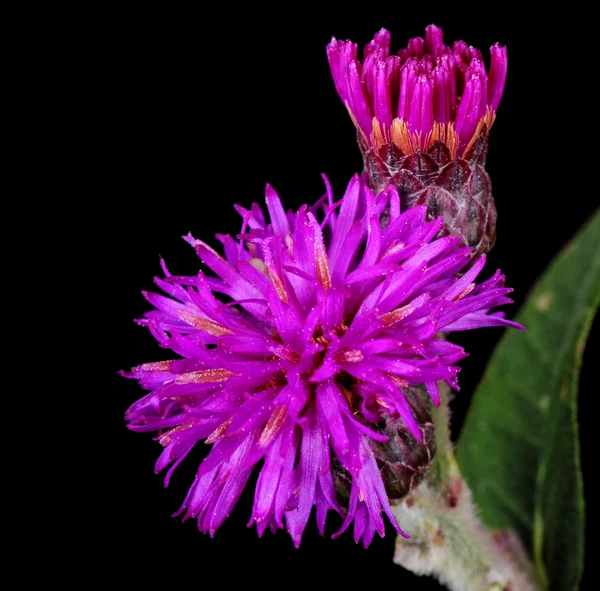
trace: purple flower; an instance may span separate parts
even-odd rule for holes
[[[362,63],[357,58],[357,45],[349,41],[344,42],[333,39],[326,49],[336,89],[366,143],[376,150],[391,142],[404,154],[427,151],[439,139],[450,148],[451,157],[466,155],[480,132],[489,130],[503,93],[507,70],[507,49],[498,44],[492,45],[489,72],[486,70],[480,50],[469,46],[463,41],[454,42],[452,47],[444,45],[442,30],[433,24],[426,27],[425,38],[416,37],[410,40],[407,47],[396,54],[390,54],[391,33],[382,28],[364,49]]]
[[[412,38],[407,48],[390,55],[391,34],[383,28],[364,49],[362,64],[357,58],[357,45],[349,41],[344,42],[333,39],[326,49],[336,88],[357,128],[357,137],[370,187],[376,194],[392,183],[399,191],[402,210],[424,203],[428,208],[428,219],[444,216],[444,233],[461,237],[465,245],[472,247],[473,260],[492,249],[496,236],[496,210],[489,176],[485,170],[489,131],[503,93],[507,70],[507,49],[497,44],[492,46],[489,73],[485,69],[480,51],[459,40],[451,47],[444,45],[441,28],[431,25],[426,28],[425,38]]]
[[[439,404],[437,381],[443,381],[457,389],[457,362],[467,355],[462,348],[438,337],[437,333],[499,325],[520,327],[489,309],[511,302],[500,271],[483,283],[474,283],[485,262],[483,256],[458,279],[457,274],[470,262],[470,248],[461,247],[457,237],[436,238],[442,226],[441,219],[426,221],[426,208],[418,206],[400,214],[398,193],[393,186],[376,196],[357,175],[350,181],[343,199],[335,203],[328,181],[326,194],[313,207],[303,206],[295,213],[285,212],[275,191],[267,185],[266,200],[270,223],[256,203],[249,210],[236,206],[244,221],[239,239],[219,234],[225,253],[225,259],[204,242],[186,237],[212,275],[201,272],[191,277],[171,275],[163,263],[165,278],[155,282],[167,295],[144,293],[155,309],[137,322],[148,327],[163,348],[171,349],[180,358],[170,361],[143,364],[126,374],[151,392],[128,408],[126,416],[132,431],[156,431],[164,449],[156,464],[157,473],[170,465],[165,481],[199,440],[212,445],[178,514],[197,519],[199,529],[212,535],[233,509],[253,469],[260,463],[250,524],[255,522],[260,536],[266,528],[287,528],[297,547],[314,505],[319,529],[323,534],[329,509],[344,517],[337,536],[354,523],[354,537],[368,546],[375,533],[384,534],[383,512],[402,535],[393,515],[373,447],[387,439],[375,425],[380,421],[403,421],[417,441],[423,436],[403,390],[423,383],[434,403]],[[336,495],[336,476],[342,471],[350,496]]]

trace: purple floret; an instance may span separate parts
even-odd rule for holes
[[[466,151],[484,124],[488,130],[493,121],[504,90],[508,63],[506,48],[496,44],[490,48],[490,60],[489,73],[485,68],[481,52],[460,40],[449,47],[443,43],[442,29],[430,24],[426,29],[424,38],[418,37],[411,39],[406,48],[391,54],[391,34],[382,28],[364,49],[362,61],[358,59],[358,46],[354,43],[333,38],[327,47],[327,54],[336,90],[368,145],[378,148],[388,142],[393,142],[406,154],[415,151],[425,151],[437,140],[455,144],[460,155]]]
[[[249,524],[255,523],[260,536],[266,528],[286,528],[298,547],[313,507],[320,532],[324,533],[327,514],[332,509],[344,518],[336,536],[354,524],[354,538],[367,546],[376,532],[384,536],[383,512],[400,534],[405,535],[396,522],[370,442],[388,439],[374,425],[379,421],[401,419],[418,441],[422,435],[402,388],[423,384],[437,405],[439,380],[458,390],[456,363],[467,355],[462,348],[441,338],[439,333],[490,326],[519,326],[491,309],[511,302],[500,271],[483,283],[474,283],[486,260],[483,255],[458,279],[459,273],[469,265],[471,251],[455,237],[436,238],[443,220],[426,221],[426,207],[418,206],[401,213],[398,194],[393,185],[375,197],[362,178],[354,176],[341,200],[335,203],[328,182],[326,195],[313,207],[303,206],[295,213],[285,211],[274,189],[266,187],[267,221],[257,203],[249,209],[237,207],[244,221],[239,237],[219,235],[226,258],[202,241],[186,236],[207,269],[192,277],[171,275],[162,262],[165,278],[155,281],[166,295],[144,293],[154,309],[137,322],[148,327],[163,348],[172,350],[178,359],[141,365],[126,374],[151,392],[127,409],[130,430],[159,432],[157,439],[164,448],[156,464],[156,472],[167,468],[166,484],[175,468],[200,440],[212,445],[177,515],[196,519],[200,530],[212,536],[233,509],[255,467],[260,470]],[[341,464],[351,479],[349,499],[341,500],[336,493],[331,461]],[[440,44],[434,35],[429,44]]]

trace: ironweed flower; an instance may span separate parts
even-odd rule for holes
[[[156,464],[157,473],[170,465],[165,482],[199,440],[211,446],[177,515],[197,519],[199,529],[212,535],[233,509],[255,466],[260,469],[249,526],[255,522],[260,536],[266,528],[286,528],[298,547],[314,505],[319,529],[323,534],[329,509],[344,517],[336,536],[353,524],[355,540],[369,545],[375,533],[384,534],[383,512],[401,534],[393,515],[381,469],[389,434],[380,425],[401,423],[416,443],[423,441],[421,402],[414,400],[413,386],[424,385],[434,403],[439,403],[438,380],[457,388],[458,361],[467,355],[461,347],[436,337],[436,333],[499,325],[518,326],[490,309],[510,301],[499,270],[484,283],[474,283],[485,262],[483,256],[458,279],[457,274],[469,263],[471,250],[453,236],[437,238],[443,220],[426,221],[426,208],[419,205],[401,214],[398,191],[392,186],[375,196],[364,180],[355,175],[341,200],[334,204],[331,187],[315,205],[286,213],[275,191],[267,185],[266,198],[269,222],[256,202],[249,210],[236,206],[244,221],[238,239],[218,234],[224,249],[224,258],[202,240],[186,237],[212,275],[172,276],[162,262],[165,278],[155,282],[167,295],[144,293],[154,308],[138,323],[149,328],[161,346],[180,356],[174,360],[142,364],[126,374],[151,392],[128,408],[126,416],[132,431],[159,431],[158,440],[164,448]]]
[[[490,250],[495,242],[496,213],[489,177],[484,169],[489,132],[504,90],[507,70],[507,49],[496,43],[491,49],[489,73],[485,67],[481,52],[462,41],[455,42],[452,47],[444,45],[441,29],[434,25],[426,27],[425,37],[411,38],[407,47],[392,55],[390,51],[391,34],[382,28],[364,49],[362,62],[357,59],[358,50],[355,43],[333,39],[327,47],[327,53],[336,89],[357,128],[357,136],[371,188],[377,193],[390,183],[399,189],[403,209],[424,203],[428,205],[430,219],[443,215],[445,232],[462,237],[466,245],[474,247],[473,257]]]

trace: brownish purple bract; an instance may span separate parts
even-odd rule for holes
[[[417,440],[411,433],[402,419],[386,416],[377,427],[369,426],[389,439],[384,443],[371,440],[370,445],[376,459],[388,498],[392,500],[402,499],[422,481],[429,468],[436,451],[434,428],[430,412],[427,392],[417,387],[407,387],[402,390],[421,432],[421,441]],[[332,458],[332,469],[338,502],[343,506],[347,506],[350,496],[351,476],[338,459]]]
[[[449,148],[439,140],[426,151],[404,155],[396,145],[390,142],[376,151],[365,142],[359,130],[357,134],[370,187],[376,194],[392,183],[397,188],[404,208],[427,204],[428,220],[442,216],[444,221],[443,235],[459,235],[466,245],[472,247],[474,259],[491,250],[496,240],[496,209],[492,193],[491,180],[485,169],[485,161],[488,143],[488,131],[485,124],[465,157],[452,159]]]

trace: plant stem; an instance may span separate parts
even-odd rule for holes
[[[453,453],[449,424],[449,387],[440,384],[440,407],[432,409],[432,417],[435,424],[436,443],[437,451],[431,467],[423,483],[396,505],[394,510],[399,523],[411,534],[411,539],[397,538],[394,561],[416,574],[426,574],[434,576],[443,584],[453,591],[539,591],[543,589],[536,577],[535,571],[516,535],[511,532],[490,531],[480,522],[468,487],[461,474]]]

